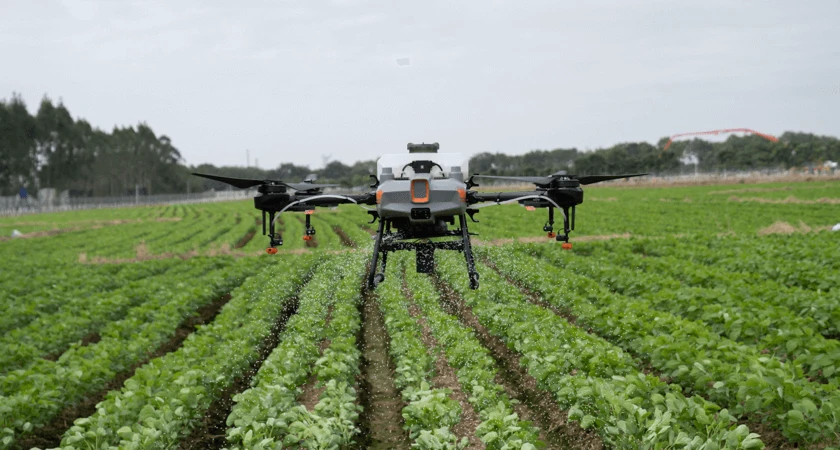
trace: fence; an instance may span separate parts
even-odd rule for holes
[[[47,212],[104,208],[129,207],[144,205],[162,205],[166,204],[215,202],[248,199],[253,197],[256,193],[249,190],[209,191],[201,193],[184,194],[148,195],[112,197],[80,197],[56,196],[49,190],[40,190],[38,198],[31,198],[21,199],[17,196],[10,196],[0,197],[0,216],[9,216]]]

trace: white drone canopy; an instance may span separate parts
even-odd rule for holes
[[[377,162],[377,176],[382,180],[385,173],[387,178],[388,169],[395,178],[410,178],[413,173],[413,168],[405,167],[415,161],[431,161],[440,166],[439,170],[436,166],[431,172],[434,177],[449,177],[453,170],[462,174],[461,177],[466,177],[469,172],[469,159],[462,154],[458,153],[408,153],[404,154],[386,154],[379,158]]]

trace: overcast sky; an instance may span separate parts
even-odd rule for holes
[[[649,141],[680,132],[744,126],[772,134],[793,130],[840,136],[840,2],[833,0],[800,2],[731,0],[538,2],[477,0],[456,2],[438,0],[415,2],[345,0],[331,1],[141,1],[5,1],[0,8],[0,99],[20,92],[33,113],[43,95],[62,100],[74,116],[105,130],[145,121],[158,133],[170,136],[188,164],[245,165],[247,149],[264,169],[288,162],[319,167],[327,155],[347,163],[405,150],[406,142],[439,141],[442,151],[472,154],[484,151],[515,153],[560,147],[595,148],[628,141]]]

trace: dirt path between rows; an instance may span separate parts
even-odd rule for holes
[[[256,229],[250,229],[234,246],[235,249],[239,249],[244,247],[246,245],[252,240],[256,233]]]
[[[351,239],[341,227],[337,225],[333,225],[332,228],[334,232],[338,235],[344,247],[348,247],[352,248],[356,247],[356,243]]]
[[[362,352],[359,386],[359,400],[364,410],[360,416],[358,449],[409,449],[408,435],[404,430],[401,412],[404,404],[394,382],[395,369],[389,355],[389,339],[382,316],[377,305],[375,295],[365,290],[361,307],[362,326],[360,339],[357,341]]]

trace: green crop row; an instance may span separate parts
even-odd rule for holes
[[[209,273],[210,277],[218,276],[230,268],[232,261],[225,259],[198,259],[188,264],[183,264],[172,268],[165,273],[130,283],[124,288],[92,296],[71,298],[53,314],[43,315],[26,326],[11,331],[0,339],[0,347],[5,349],[0,355],[0,374],[27,367],[39,361],[41,357],[51,354],[60,354],[72,343],[101,332],[106,335],[108,328],[114,321],[139,314],[145,314],[149,309],[148,304],[173,298],[180,292],[189,292],[201,286],[200,276]],[[5,382],[0,382],[0,393],[8,394]]]
[[[266,267],[231,293],[232,297],[212,323],[201,327],[187,338],[178,350],[155,359],[137,370],[125,383],[121,390],[109,392],[105,399],[97,405],[95,414],[87,418],[77,419],[72,427],[64,434],[61,444],[63,449],[140,448],[173,448],[199,423],[210,406],[235,379],[243,374],[257,358],[262,343],[272,332],[272,328],[284,309],[289,308],[294,294],[301,286],[314,264],[312,258],[300,258]],[[254,258],[264,264],[265,258]],[[284,274],[278,279],[277,272]]]
[[[643,359],[662,374],[682,386],[687,392],[702,395],[711,401],[728,408],[732,415],[767,423],[794,441],[811,442],[833,436],[840,404],[840,395],[830,386],[810,382],[804,378],[801,370],[774,357],[761,354],[754,348],[721,337],[702,324],[677,317],[672,314],[655,310],[644,299],[630,299],[613,293],[596,282],[565,269],[563,258],[557,255],[558,250],[549,246],[523,246],[514,258],[499,259],[495,262],[502,272],[540,294],[545,301],[574,315],[580,323]],[[545,257],[548,261],[538,261],[526,253],[535,253]],[[491,249],[488,254],[493,255],[499,249]]]
[[[44,270],[40,267],[26,267],[22,270],[32,270],[31,275],[20,279],[18,285],[0,293],[0,333],[6,333],[12,330],[23,327],[37,319],[64,309],[69,305],[89,297],[118,290],[131,282],[155,276],[173,267],[178,263],[174,259],[165,261],[150,261],[142,264],[122,265],[101,265],[55,264],[48,270]]]
[[[754,289],[739,290],[736,282],[725,288],[714,289],[686,286],[675,277],[691,276],[693,267],[675,258],[642,258],[630,252],[613,252],[589,259],[569,259],[568,267],[624,295],[645,298],[656,309],[671,312],[691,320],[699,320],[707,324],[717,333],[732,339],[766,349],[778,357],[793,360],[792,364],[801,365],[806,374],[813,379],[840,384],[840,341],[825,338],[818,332],[819,326],[813,318],[799,316],[784,306],[777,306],[764,300],[772,297],[772,293],[756,293]]]
[[[449,364],[455,369],[459,384],[468,396],[468,400],[481,420],[475,432],[487,449],[498,450],[516,449],[531,450],[545,445],[538,437],[538,430],[529,422],[521,420],[513,409],[513,402],[506,394],[504,388],[495,382],[498,371],[496,364],[489,352],[479,341],[473,330],[461,324],[457,318],[445,312],[440,305],[440,296],[427,277],[415,273],[408,267],[406,277],[415,304],[421,309],[433,336],[442,348]]]
[[[831,291],[840,287],[840,268],[836,256],[836,237],[830,232],[822,232],[803,236],[793,236],[781,238],[775,236],[716,239],[707,238],[699,239],[677,239],[669,240],[670,246],[656,245],[656,254],[678,257],[725,269],[729,271],[748,274],[786,286],[794,286],[818,292]],[[642,243],[639,250],[643,251],[647,247]],[[825,253],[834,248],[833,256]]]
[[[359,354],[355,344],[355,335],[360,325],[358,313],[359,289],[358,256],[332,258],[319,268],[312,280],[300,294],[298,311],[288,322],[282,341],[266,359],[252,383],[253,387],[233,397],[236,403],[227,419],[227,439],[234,449],[245,448],[334,448],[351,443],[356,431],[354,421],[358,415],[353,379],[358,372]],[[317,405],[310,411],[298,402],[304,384],[312,371],[317,375],[317,382],[324,390]],[[326,339],[330,346],[319,356],[319,344]],[[330,324],[326,329],[327,311],[332,308]]]
[[[618,240],[590,245],[587,251],[605,255],[625,255],[629,253],[640,256],[633,265],[640,267],[669,264],[678,260],[681,271],[672,274],[682,282],[708,288],[718,288],[740,298],[756,298],[771,305],[784,307],[801,317],[814,320],[817,332],[827,336],[840,336],[840,309],[836,308],[840,300],[840,292],[821,292],[792,287],[757,274],[733,271],[732,269],[706,261],[709,265],[701,264],[704,260],[703,252],[682,254],[672,251],[674,247],[686,245],[674,239],[635,240]],[[745,257],[760,259],[745,247],[743,251],[745,255],[754,255]],[[774,245],[785,247],[784,242],[778,240]],[[823,244],[826,248],[832,246]]]
[[[521,363],[536,380],[540,388],[552,393],[560,407],[569,411],[569,419],[579,421],[582,428],[594,427],[606,445],[618,448],[634,449],[639,448],[762,448],[763,443],[743,425],[737,425],[736,420],[728,411],[698,396],[686,397],[681,394],[679,387],[665,383],[653,376],[643,374],[624,352],[600,338],[591,335],[546,309],[529,303],[520,292],[492,271],[485,270],[482,279],[482,289],[471,291],[460,267],[450,258],[441,257],[440,275],[459,293],[488,331],[502,339],[508,347],[520,354]],[[516,258],[506,256],[514,265]]]
[[[159,292],[158,296],[146,302],[122,320],[109,324],[101,333],[101,341],[85,346],[75,344],[56,361],[41,360],[24,370],[12,371],[0,377],[4,395],[0,397],[0,426],[3,430],[4,449],[15,435],[45,425],[62,409],[102,389],[107,382],[146,358],[148,354],[171,338],[182,321],[195,313],[198,308],[216,299],[241,283],[242,279],[265,261],[255,260],[231,266],[228,271],[219,271],[190,281],[189,289],[174,289],[168,292]],[[190,260],[190,264],[198,264],[198,260]]]
[[[385,326],[390,337],[389,351],[395,366],[395,383],[406,405],[402,410],[405,426],[413,443],[413,448],[454,450],[466,447],[469,442],[466,437],[459,441],[451,428],[461,421],[461,409],[459,404],[450,397],[451,391],[447,389],[433,388],[429,379],[434,370],[435,358],[421,341],[421,328],[409,312],[409,304],[401,288],[402,276],[389,276],[376,290],[380,310],[384,317]],[[399,264],[394,264],[399,271]]]

